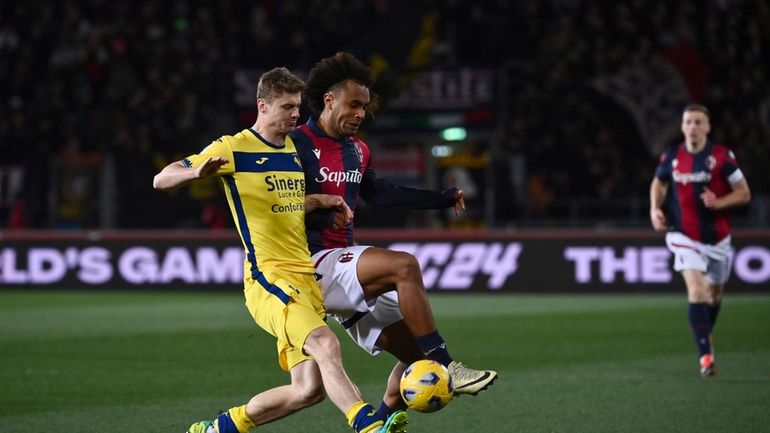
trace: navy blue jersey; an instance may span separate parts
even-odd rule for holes
[[[706,208],[700,197],[706,186],[718,197],[729,193],[732,185],[743,179],[743,175],[738,166],[733,152],[724,146],[708,142],[702,151],[692,155],[683,144],[665,151],[661,156],[655,174],[660,180],[668,184],[674,183],[669,190],[672,195],[670,212],[674,230],[682,233],[694,240],[707,244],[716,244],[730,234],[730,224],[727,210],[716,211]]]
[[[359,197],[371,205],[417,209],[437,209],[450,207],[455,204],[456,187],[442,192],[398,186],[378,177],[370,164],[371,157],[368,145],[356,137],[333,138],[327,135],[311,119],[290,134],[295,145],[305,174],[306,194],[330,194],[342,196],[350,208],[354,211]],[[323,249],[347,247],[354,245],[353,232],[353,224],[336,230],[332,228],[333,212],[326,210],[317,210],[306,217],[307,236],[311,255]]]

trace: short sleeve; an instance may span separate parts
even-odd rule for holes
[[[659,179],[664,182],[669,182],[671,178],[672,172],[671,174],[672,166],[671,160],[673,157],[672,153],[668,151],[660,155],[658,164],[655,171],[655,176]]]
[[[744,179],[744,176],[738,165],[735,155],[732,150],[728,150],[725,154],[724,159],[722,166],[721,174],[732,186]]]
[[[191,155],[183,159],[182,162],[186,167],[193,168],[198,166],[204,162],[207,158],[215,158],[219,157],[226,158],[229,162],[218,169],[217,175],[226,175],[234,173],[234,161],[232,148],[229,143],[229,136],[223,136],[202,149],[200,153]]]

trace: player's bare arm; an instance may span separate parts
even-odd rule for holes
[[[454,210],[455,216],[459,216],[460,213],[465,210],[465,208],[463,192],[461,189],[458,189],[455,194],[455,198],[456,202],[454,206]]]
[[[317,209],[334,209],[334,220],[333,224],[335,230],[346,226],[352,222],[353,218],[353,212],[341,196],[324,194],[311,194],[305,196],[305,214],[312,212]]]
[[[655,231],[666,231],[668,227],[667,228],[666,218],[662,208],[667,192],[668,184],[655,177],[652,182],[650,189],[650,215],[651,223]]]
[[[732,186],[732,190],[724,196],[718,197],[709,188],[705,187],[703,193],[701,193],[700,198],[703,202],[704,206],[710,209],[717,210],[722,210],[746,204],[751,200],[751,193],[747,181],[744,179]]]
[[[155,176],[153,182],[153,187],[158,190],[167,191],[181,187],[193,180],[208,177],[216,174],[221,167],[229,162],[227,159],[222,157],[213,158],[209,157],[200,166],[193,168],[188,168],[179,160],[168,165]]]

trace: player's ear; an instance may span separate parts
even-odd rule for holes
[[[334,94],[331,92],[326,92],[324,95],[324,104],[325,108],[331,109],[331,106],[334,100]]]
[[[257,108],[258,112],[263,114],[266,113],[267,107],[266,108],[266,103],[264,99],[258,99],[257,102]]]

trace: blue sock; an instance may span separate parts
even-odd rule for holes
[[[380,418],[384,421],[387,420],[387,419],[390,415],[398,410],[397,408],[390,408],[390,407],[386,405],[384,401],[382,401],[376,413],[376,416]]]
[[[700,356],[711,353],[710,336],[712,327],[711,318],[711,307],[705,303],[689,303],[688,316],[691,328]]]
[[[710,315],[712,330],[716,322],[721,306],[721,302],[717,302],[709,307],[710,311]]]
[[[364,404],[361,408],[356,414],[353,421],[352,426],[355,432],[359,432],[363,429],[375,422],[381,421],[377,414],[372,405],[368,404]]]
[[[420,349],[427,358],[438,362],[447,367],[453,360],[449,354],[444,341],[437,330],[432,333],[416,337],[417,342]]]
[[[240,433],[231,418],[228,411],[221,413],[217,418],[217,424],[219,433]]]

